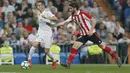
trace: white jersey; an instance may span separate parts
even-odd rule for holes
[[[45,9],[42,13],[38,12],[38,20],[39,24],[38,33],[41,35],[47,35],[45,34],[50,35],[52,35],[52,30],[50,26],[48,25],[46,21],[44,21],[44,16],[46,18],[50,18],[54,16],[54,14],[52,14],[50,10],[46,8]]]
[[[52,44],[53,40],[52,35],[52,29],[51,28],[47,23],[45,18],[50,18],[54,16],[49,9],[45,9],[42,13],[38,12],[38,17],[39,25],[38,32],[36,36],[36,40],[34,40],[40,42],[41,47],[48,48],[50,48]]]

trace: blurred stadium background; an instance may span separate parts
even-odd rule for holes
[[[71,14],[72,13],[68,12],[69,4],[70,3],[74,1],[78,3],[80,7],[80,10],[87,12],[96,18],[97,22],[96,29],[98,33],[105,43],[111,47],[112,47],[114,52],[119,55],[121,59],[123,64],[130,64],[130,54],[129,56],[130,48],[130,0],[44,0],[46,4],[46,8],[47,6],[52,12],[52,13],[56,15],[59,20],[57,22],[61,22],[68,18]],[[15,64],[17,68],[18,66],[16,64],[20,64],[23,61],[27,60],[27,56],[32,43],[36,37],[37,27],[38,29],[38,23],[36,13],[35,2],[39,0],[0,0],[0,64]],[[64,62],[66,62],[66,60],[69,54],[71,47],[73,43],[78,37],[79,32],[79,28],[73,23],[67,25],[58,27],[54,27],[53,30],[54,41],[53,46],[51,50],[59,61]],[[115,64],[115,60],[110,56],[98,47],[91,42],[89,40],[86,44],[79,49],[79,52],[73,62],[73,64],[79,64],[83,64],[84,65],[79,65],[79,69],[84,69],[85,64],[95,64],[93,65],[100,64]],[[47,64],[51,63],[48,58],[46,59],[44,55],[43,49],[39,45],[39,49],[34,53],[32,60],[33,64]],[[118,71],[119,72],[98,72],[101,73],[123,73]],[[0,71],[4,72],[1,70],[7,66],[2,65],[1,67],[0,65]],[[87,66],[85,68],[91,69],[91,65]],[[76,70],[78,65],[75,65],[71,67],[74,67]],[[97,72],[84,72],[87,73],[99,73]],[[36,67],[43,67],[40,65],[36,65]],[[97,68],[97,70],[102,70],[99,68]],[[125,73],[127,73],[127,71],[128,70],[123,70],[126,71]],[[127,69],[127,68],[122,67],[125,69]],[[93,68],[95,68],[94,65]]]

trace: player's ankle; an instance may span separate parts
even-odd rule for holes
[[[26,59],[29,60],[31,60],[31,58]]]
[[[28,59],[28,62],[31,62],[31,59]]]
[[[58,60],[54,60],[51,62],[58,62]]]
[[[68,61],[67,64],[71,64],[72,63]]]

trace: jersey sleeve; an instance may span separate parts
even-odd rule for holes
[[[87,13],[82,11],[81,14],[86,15],[84,16],[88,19],[91,19],[93,17],[91,15]]]
[[[47,18],[50,18],[56,15],[52,14],[52,13],[49,9],[46,11]]]

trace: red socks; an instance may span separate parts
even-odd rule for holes
[[[68,59],[67,63],[70,63],[71,64],[76,55],[78,50],[74,48],[72,48]]]
[[[71,64],[76,55],[78,51],[77,49],[73,48],[72,48],[68,59],[67,62],[68,63],[70,63]],[[111,49],[111,47],[110,49],[107,45],[104,50],[108,53],[115,59],[119,58],[118,57]]]
[[[104,50],[108,53],[115,59],[119,58],[118,57],[111,49],[111,47],[110,49],[107,45]]]

